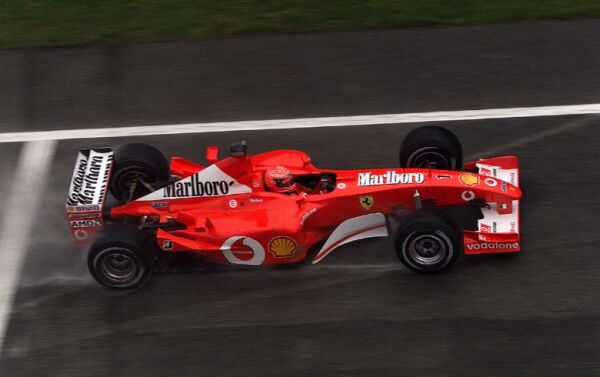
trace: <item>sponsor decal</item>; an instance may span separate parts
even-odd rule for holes
[[[67,206],[67,211],[68,213],[89,212],[94,212],[101,211],[101,207],[98,205],[90,205],[88,206]]]
[[[303,214],[300,220],[300,224],[302,227],[307,220],[309,218],[317,211],[317,208],[311,208]]]
[[[504,193],[508,192],[507,191],[507,183],[503,181],[501,183],[501,191]]]
[[[480,175],[487,176],[492,176],[492,171],[490,169],[482,167],[480,167],[479,172]]]
[[[453,177],[450,175],[440,174],[436,174],[436,179],[440,180],[445,179],[450,179]]]
[[[493,229],[493,233],[497,233],[497,222],[494,221],[492,225]]]
[[[491,187],[493,187],[497,186],[498,183],[495,179],[491,178],[485,178],[484,181],[485,184]]]
[[[154,202],[150,205],[154,208],[161,208],[168,207],[168,203],[166,202]]]
[[[338,183],[336,187],[339,189],[345,189],[347,187],[345,183],[341,182],[342,183]]]
[[[491,233],[492,229],[489,225],[481,223],[480,226],[480,232],[489,233]]]
[[[367,195],[359,197],[359,201],[361,205],[365,210],[369,210],[373,206],[374,202],[373,196]]]
[[[510,232],[512,233],[516,233],[516,223],[515,221],[511,221],[510,224]]]
[[[88,233],[86,230],[82,229],[77,229],[73,234],[76,239],[81,241],[87,239],[89,234]]]
[[[514,243],[488,242],[483,242],[485,243],[480,243],[470,244],[466,245],[466,246],[468,250],[493,249],[515,249],[519,247],[519,243],[516,242]]]
[[[221,249],[223,255],[227,261],[233,264],[246,265],[258,265],[262,264],[265,258],[265,251],[263,247],[259,242],[252,238],[244,236],[234,236],[229,238],[222,244]],[[250,249],[249,251],[233,251],[232,248],[234,248],[240,243]],[[236,253],[246,255],[251,254],[251,257],[247,259],[240,258]]]
[[[509,175],[509,179],[511,184],[515,185],[516,181],[516,173],[514,172],[510,172]]]
[[[169,240],[164,240],[163,242],[162,249],[165,250],[172,250],[173,248],[173,241]]]
[[[95,220],[76,220],[70,221],[70,226],[73,228],[82,228],[97,227],[101,227],[102,225],[102,221],[97,219]]]
[[[199,197],[210,196],[218,196],[227,195],[229,192],[229,187],[236,183],[233,181],[228,182],[224,180],[214,181],[203,181],[199,180],[197,175],[192,175],[189,181],[178,181],[164,188],[166,197],[171,198]]]
[[[253,203],[262,203],[263,201],[263,199],[261,198],[250,198],[250,202]]]
[[[238,207],[238,203],[237,200],[233,199],[232,198],[229,202],[229,207],[232,208],[236,208]]]
[[[477,175],[470,173],[464,173],[459,175],[459,181],[465,185],[468,186],[473,186],[479,183],[479,179]]]
[[[137,199],[137,201],[144,201],[200,197],[211,197],[247,193],[253,192],[251,188],[238,182],[233,178],[220,169],[217,165],[212,165],[199,172],[151,193],[147,195]]]
[[[275,257],[280,258],[290,257],[294,256],[297,249],[297,244],[292,238],[281,236],[273,239],[269,242],[268,249]]]
[[[474,192],[470,190],[465,190],[467,191],[463,191],[462,195],[461,193],[461,198],[465,201],[469,201],[475,198],[475,194]]]
[[[108,153],[99,153],[92,150],[86,164],[87,164],[82,181],[78,167],[77,174],[73,181],[73,193],[68,199],[67,204],[74,205],[88,205],[99,204],[104,197],[105,192],[108,181],[109,172],[112,160],[112,152]]]
[[[83,183],[84,178],[87,165],[87,158],[84,154],[80,152],[77,158],[75,172],[74,170],[72,181],[67,200],[67,205],[76,205],[78,202],[78,195],[81,190]]]
[[[98,219],[100,215],[101,214],[95,213],[73,213],[68,216],[69,220],[84,219]]]
[[[358,174],[358,186],[370,186],[385,185],[408,184],[422,184],[425,179],[424,173],[398,173],[395,171],[387,171],[386,173],[380,174],[372,174],[368,172]]]

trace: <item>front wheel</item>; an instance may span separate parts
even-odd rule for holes
[[[98,282],[109,288],[124,289],[133,288],[141,285],[148,279],[152,271],[154,263],[152,248],[143,232],[134,227],[119,224],[108,227],[91,245],[88,255],[88,267],[91,274]]]
[[[444,170],[461,170],[463,157],[461,144],[458,138],[450,131],[442,127],[434,126],[423,126],[412,131],[405,137],[400,148],[399,160],[400,166],[410,168],[430,168]]]
[[[401,262],[411,270],[422,273],[435,273],[443,271],[450,267],[456,260],[460,250],[459,233],[449,218],[437,211],[431,210],[418,210],[409,216],[400,227],[396,239],[396,252]]]

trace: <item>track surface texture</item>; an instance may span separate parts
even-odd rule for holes
[[[352,115],[527,106],[541,106],[592,103],[600,98],[600,19],[582,21],[536,22],[444,28],[421,28],[396,31],[293,35],[215,40],[211,41],[70,48],[66,49],[0,50],[0,109],[0,130],[9,131],[202,122],[215,121]]]
[[[20,279],[0,361],[0,376],[397,376],[401,375],[472,376],[592,376],[600,374],[600,273],[598,217],[600,184],[600,117],[593,115],[442,123],[462,139],[466,159],[516,153],[521,162],[522,212],[522,253],[515,255],[462,257],[452,270],[432,277],[411,273],[396,259],[390,239],[366,240],[339,248],[318,265],[295,269],[236,270],[180,261],[172,273],[156,275],[144,288],[121,293],[103,289],[89,278],[85,265],[85,252],[72,246],[64,212],[64,201],[77,149],[137,141],[151,143],[169,155],[179,155],[203,162],[204,147],[247,139],[251,154],[282,147],[306,150],[317,166],[336,169],[396,166],[398,144],[414,125],[379,125],[330,129],[260,131],[59,142]],[[64,84],[38,72],[25,88],[15,84],[2,91],[2,131],[72,128],[193,121],[401,112],[586,103],[600,103],[600,21],[542,22],[460,28],[419,29],[394,32],[268,37],[163,45],[182,65],[155,64],[148,58],[157,45],[114,47],[132,62],[122,80],[133,80],[127,90],[95,78],[94,73],[61,67],[63,74],[74,73]],[[91,56],[112,47],[60,50],[2,51],[2,63],[28,59]],[[20,145],[0,145],[0,161],[15,161]],[[27,90],[34,92],[30,112],[22,108]],[[256,60],[225,60],[240,52]],[[10,176],[12,163],[3,162],[2,176]],[[81,102],[70,98],[81,92]],[[356,51],[358,42],[368,51]],[[43,95],[55,88],[56,96]]]

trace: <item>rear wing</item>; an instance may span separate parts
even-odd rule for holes
[[[501,253],[520,252],[520,200],[513,200],[506,203],[486,203],[489,205],[481,209],[484,218],[478,220],[478,231],[464,231],[464,254]],[[467,170],[477,170],[479,175],[493,177],[501,181],[502,191],[506,191],[506,182],[519,187],[519,169],[517,156],[504,156],[490,159],[483,159],[464,165]]]
[[[73,237],[76,243],[80,244],[88,240],[91,234],[103,227],[102,211],[105,201],[112,165],[114,152],[109,148],[81,150],[78,154],[66,202],[66,208],[67,216]]]

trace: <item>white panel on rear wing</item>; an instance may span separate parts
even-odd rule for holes
[[[69,190],[67,201],[67,206],[85,206],[98,205],[102,206],[105,198],[112,164],[113,155],[113,151],[107,148],[100,149],[82,150],[78,155]]]
[[[77,204],[78,202],[79,193],[82,187],[85,175],[86,168],[89,151],[80,151],[78,155],[73,173],[68,195],[67,200],[67,205],[73,206]]]
[[[104,221],[102,217],[102,212],[113,161],[113,151],[107,147],[101,149],[81,150],[78,154],[66,203],[67,216],[74,240],[77,244],[83,244],[91,239],[92,234],[102,228]]]

